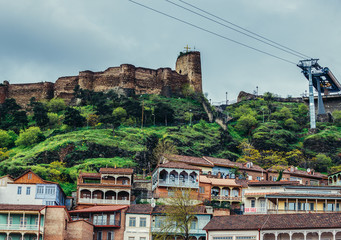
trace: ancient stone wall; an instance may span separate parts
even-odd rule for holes
[[[54,97],[58,98],[62,98],[69,102],[72,99],[75,86],[78,85],[82,88],[99,92],[101,91],[105,92],[118,87],[124,89],[134,90],[136,94],[160,94],[168,96],[175,93],[180,93],[185,85],[191,85],[196,92],[202,92],[201,65],[200,56],[200,52],[188,52],[178,57],[176,64],[176,71],[169,68],[160,68],[156,70],[138,67],[128,64],[123,64],[118,67],[112,67],[102,72],[81,71],[78,76],[61,77],[56,80],[55,84],[51,83],[17,84],[8,84],[4,82],[0,87],[0,104],[7,98],[15,98],[18,104],[25,107],[31,98],[34,97],[38,100],[49,99]]]

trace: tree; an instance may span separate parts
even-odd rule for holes
[[[86,120],[83,116],[81,116],[80,112],[73,108],[69,107],[66,109],[64,123],[65,124],[71,127],[80,127],[84,126],[84,124]]]
[[[27,126],[28,122],[27,118],[26,113],[25,111],[18,111],[22,108],[16,103],[15,99],[6,99],[4,103],[0,105],[0,128],[6,130],[11,129],[19,131],[18,129],[24,128]]]
[[[0,128],[0,148],[9,148],[13,146],[15,141],[17,137],[17,135],[12,131],[11,130],[9,131],[1,130]]]
[[[45,140],[45,137],[42,133],[39,127],[31,127],[24,131],[22,130],[20,133],[18,138],[15,142],[16,145],[18,146],[22,146],[27,147]]]
[[[174,110],[167,104],[165,104],[161,102],[158,102],[154,110],[155,117],[155,121],[160,123],[164,122],[167,127],[168,123],[172,123],[174,120]]]
[[[244,134],[249,133],[252,128],[257,126],[258,122],[257,120],[254,116],[250,115],[242,115],[237,122],[237,124],[235,126],[236,129]]]
[[[115,135],[115,128],[117,128],[126,120],[127,114],[126,110],[125,109],[121,107],[118,107],[114,109],[112,114],[113,118],[113,135]]]
[[[159,240],[170,239],[174,239],[174,235],[181,236],[185,240],[190,240],[190,235],[189,233],[193,222],[196,221],[196,214],[198,211],[198,207],[194,205],[193,206],[192,189],[175,189],[174,192],[174,197],[170,198],[169,199],[163,211],[164,219],[161,223],[159,232],[153,235],[153,239]]]
[[[49,122],[48,114],[47,116],[48,111],[44,104],[40,102],[34,102],[33,105],[33,111],[34,113],[33,120],[35,120],[37,125],[42,128],[43,127],[45,127]]]
[[[339,110],[335,110],[337,111],[333,111],[332,116],[333,116],[334,124],[337,126],[341,126],[341,111]]]
[[[64,99],[58,98],[54,98],[52,99],[48,102],[46,103],[46,107],[47,107],[49,112],[52,112],[57,113],[66,109],[67,106],[66,105]]]
[[[152,155],[152,166],[154,167],[159,163],[161,159],[164,155],[177,154],[177,150],[172,141],[168,139],[164,138],[163,139],[159,139],[159,140],[156,146],[153,150]]]
[[[316,170],[322,172],[328,172],[329,168],[332,166],[332,161],[330,157],[329,157],[324,154],[321,153],[316,155]]]

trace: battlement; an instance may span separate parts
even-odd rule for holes
[[[0,103],[4,102],[6,98],[14,98],[24,108],[32,96],[39,100],[57,98],[62,98],[69,102],[73,97],[73,90],[77,84],[83,89],[92,90],[98,92],[105,92],[116,88],[131,89],[137,94],[149,94],[168,95],[176,93],[180,93],[185,85],[189,85],[197,92],[202,92],[202,84],[201,69],[200,52],[194,52],[188,52],[178,57],[176,63],[176,71],[169,68],[150,69],[141,67],[136,67],[130,64],[123,64],[118,67],[110,67],[104,71],[98,72],[89,71],[89,70],[79,72],[78,76],[68,76],[58,78],[55,83],[46,82],[42,83],[24,84],[10,84],[6,81],[0,85]]]

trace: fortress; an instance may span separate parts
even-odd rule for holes
[[[200,52],[192,51],[191,52],[181,53],[176,62],[176,67],[175,71],[170,68],[160,68],[156,70],[138,67],[128,64],[123,64],[118,67],[111,67],[102,72],[81,71],[78,76],[59,77],[55,83],[49,82],[26,84],[9,84],[8,80],[0,84],[0,103],[2,103],[8,98],[14,98],[18,104],[24,107],[28,104],[30,99],[34,97],[38,100],[47,100],[53,98],[63,98],[68,102],[72,99],[75,86],[78,85],[83,89],[92,90],[98,92],[102,91],[105,92],[116,88],[120,88],[133,91],[137,94],[155,94],[168,96],[172,94],[181,92],[182,88],[187,85],[192,87],[195,92],[202,93],[202,82],[201,67]]]

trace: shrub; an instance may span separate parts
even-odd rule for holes
[[[9,131],[1,130],[0,128],[0,148],[8,148],[13,146],[15,141],[17,137],[17,136],[13,131]]]
[[[47,101],[46,107],[47,106],[49,112],[52,112],[57,113],[66,109],[66,105],[64,99],[57,98],[53,98],[55,99],[51,99],[48,103]]]
[[[16,145],[18,146],[22,146],[26,147],[40,142],[44,140],[45,138],[41,131],[39,127],[31,127],[24,131],[22,130],[18,138],[15,142]]]

